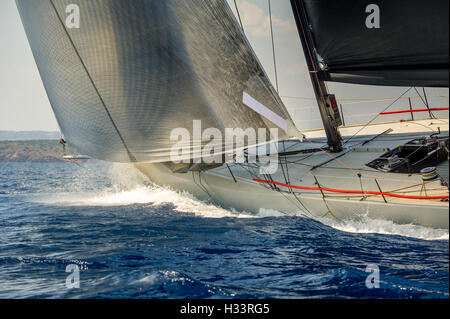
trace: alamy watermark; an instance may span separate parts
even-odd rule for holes
[[[201,120],[194,120],[192,130],[185,128],[177,128],[173,130],[170,135],[170,141],[175,142],[170,151],[170,160],[175,164],[204,164],[208,165],[223,164],[233,161],[236,163],[256,163],[260,164],[260,174],[273,174],[277,172],[279,163],[278,152],[278,146],[279,128],[273,128],[269,129],[263,128],[256,129],[254,128],[226,128],[222,130],[215,128],[209,128],[203,129]]]
[[[380,287],[380,269],[378,265],[374,264],[371,264],[366,267],[366,273],[369,273],[365,283],[367,288],[370,289],[379,289]]]
[[[71,274],[67,276],[66,281],[66,288],[69,289],[79,289],[80,287],[80,268],[79,266],[75,264],[71,264],[66,267],[66,273],[70,273]]]
[[[71,4],[66,7],[66,12],[68,15],[66,19],[66,27],[69,29],[79,29],[80,27],[80,9],[78,5],[74,4]]]
[[[367,17],[365,22],[368,29],[381,29],[381,20],[380,9],[379,5],[375,4],[369,4],[366,8],[365,12],[370,14]],[[67,16],[66,21],[66,27],[70,29],[75,29],[73,28],[80,29],[80,7],[76,4],[69,4],[66,8],[66,12]]]
[[[366,27],[369,29],[380,29],[381,27],[381,22],[380,7],[376,4],[371,4],[366,7],[366,13],[370,13],[369,14],[366,19]]]

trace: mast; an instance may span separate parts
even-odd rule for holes
[[[342,150],[342,138],[338,130],[338,126],[342,124],[338,107],[334,95],[329,94],[325,82],[325,72],[323,72],[318,60],[315,48],[316,48],[312,34],[311,26],[310,26],[304,5],[303,0],[291,0],[291,3],[294,15],[300,35],[301,42],[307,63],[320,113],[328,141],[329,150],[334,153],[341,152]]]

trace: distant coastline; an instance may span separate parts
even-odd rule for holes
[[[59,140],[61,136],[60,132],[52,131],[10,131],[0,130],[0,141],[23,141],[54,140]]]
[[[0,141],[0,162],[39,162],[43,163],[60,162],[64,161],[63,157],[66,155],[80,155],[75,149],[67,145],[65,154],[62,146],[57,138],[54,140],[36,140],[20,141],[16,140],[10,141]]]

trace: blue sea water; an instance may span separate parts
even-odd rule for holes
[[[448,231],[431,229],[410,225],[399,226],[386,221],[363,220],[341,224],[330,221],[318,221],[300,217],[288,217],[276,212],[267,212],[258,216],[228,210],[195,200],[192,196],[153,186],[129,166],[88,163],[81,167],[71,163],[53,164],[0,163],[0,298],[449,298],[449,248]],[[380,272],[380,288],[370,289],[366,286],[367,265],[378,265]],[[66,267],[75,264],[80,270],[80,288],[70,289],[65,285],[68,275]]]

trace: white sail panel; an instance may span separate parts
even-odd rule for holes
[[[247,93],[292,126],[291,119],[242,33],[226,1],[222,0],[132,0],[51,0],[45,1],[17,0],[23,23],[50,101],[59,124],[67,140],[84,154],[103,160],[123,162],[169,162],[172,147],[177,143],[170,140],[171,132],[178,128],[184,128],[194,136],[193,121],[201,121],[203,128],[216,128],[224,132],[226,128],[267,128],[279,128],[276,124],[243,104],[243,93]],[[72,13],[67,7],[74,4],[79,8],[80,28],[69,28],[66,23]],[[190,155],[194,158],[200,156],[199,150],[192,147]],[[279,139],[289,138],[288,134],[280,128]]]

